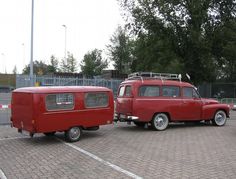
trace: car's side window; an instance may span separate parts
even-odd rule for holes
[[[169,97],[179,97],[180,95],[180,88],[176,86],[163,86],[162,89],[162,96]]]
[[[85,94],[85,107],[87,108],[102,107],[107,107],[109,102],[109,100],[108,93],[104,92],[89,92]]]
[[[146,86],[141,86],[139,89],[139,96],[148,97],[155,97],[160,95],[160,90],[159,86],[150,86],[144,85]]]
[[[183,87],[183,97],[190,98],[200,98],[199,94],[197,92],[194,88],[190,87]]]
[[[59,110],[69,110],[74,108],[74,95],[70,93],[60,93],[56,94],[50,94],[46,96],[46,108],[48,111]]]
[[[183,87],[183,97],[192,98],[193,98],[193,88],[189,87]]]
[[[125,88],[125,86],[121,86],[119,90],[119,92],[118,96],[120,97],[124,96]]]
[[[131,86],[126,86],[125,92],[125,96],[131,96]]]

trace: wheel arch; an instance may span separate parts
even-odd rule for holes
[[[162,113],[166,114],[168,118],[169,122],[171,122],[171,114],[170,116],[169,112],[155,112],[152,117],[150,121],[153,120],[153,119],[157,114]]]
[[[228,116],[229,118],[229,114],[228,114],[226,109],[222,108],[217,108],[219,109],[216,109],[213,115],[213,119],[215,115],[219,110],[220,112],[220,110],[225,112],[227,118]]]

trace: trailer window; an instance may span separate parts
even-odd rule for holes
[[[63,93],[65,94],[51,94],[46,96],[46,107],[48,111],[55,110],[69,110],[74,108],[74,98],[73,94]]]
[[[94,93],[90,92],[92,93],[86,93],[85,96],[85,107],[87,108],[102,107],[107,107],[108,105],[108,94],[103,92],[96,93],[92,92]]]

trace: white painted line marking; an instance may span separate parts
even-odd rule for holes
[[[4,138],[0,138],[0,141],[9,140],[20,139],[27,138],[31,138],[28,136],[23,136],[19,137],[14,137]],[[0,177],[0,179],[1,179],[1,178]]]
[[[66,145],[71,147],[76,150],[94,159],[100,162],[105,165],[110,167],[119,172],[123,173],[132,178],[138,179],[142,179],[143,178],[139,176],[124,169],[122,169],[122,168],[107,161],[106,161],[99,157],[91,153],[72,144],[68,143],[66,143],[60,139],[56,138],[60,141]]]
[[[0,179],[7,179],[7,178],[3,171],[0,169]]]
[[[69,143],[67,143],[60,139],[56,138],[58,140],[64,144],[90,157],[100,162],[105,165],[110,167],[113,168],[113,169],[125,174],[130,177],[133,178],[137,179],[141,179],[143,178],[139,176],[122,168],[107,161],[106,161],[99,157],[89,152],[74,145]],[[24,136],[20,137],[16,137],[4,138],[0,138],[0,141],[8,140],[21,139],[25,138],[29,138],[29,136]],[[7,179],[5,175],[4,174],[0,168],[0,179]]]

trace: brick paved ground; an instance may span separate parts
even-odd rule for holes
[[[99,131],[84,132],[83,136],[80,141],[72,144],[74,146],[85,150],[97,156],[106,161],[118,166],[143,178],[232,178],[236,178],[236,120],[229,120],[225,127],[216,127],[209,125],[186,125],[178,124],[172,125],[165,131],[159,132],[119,123],[101,127]],[[130,178],[127,175],[112,168],[65,144],[57,139],[63,139],[63,133],[56,134],[57,138],[49,138],[39,134],[34,139],[26,138],[12,138],[15,137],[24,137],[8,126],[0,126],[0,168],[5,174],[8,179],[17,178],[115,178]]]

